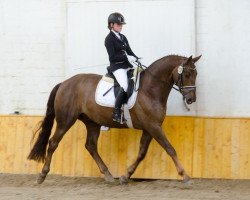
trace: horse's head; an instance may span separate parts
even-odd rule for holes
[[[193,58],[191,56],[182,63],[182,65],[175,67],[175,69],[173,71],[173,76],[174,84],[178,86],[179,88],[179,90],[185,99],[185,102],[186,100],[187,104],[191,104],[196,101],[196,88],[195,84],[197,73],[195,62],[196,62],[200,59],[201,55],[200,56]]]

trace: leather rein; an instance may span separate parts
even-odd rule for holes
[[[183,75],[184,69],[189,70],[196,70],[196,68],[187,67],[183,67],[182,65],[178,67],[178,75],[179,73],[177,81],[175,82],[172,88],[175,89],[175,90],[180,92],[185,99],[185,95],[186,95],[194,90],[196,90],[196,86],[194,85],[188,86],[184,86],[183,81]],[[167,82],[164,80],[159,79],[159,78],[154,75],[149,71],[147,70],[148,73],[155,79],[160,82],[165,83]],[[139,64],[138,67],[144,67],[144,70],[148,68],[147,67],[143,65],[142,66],[140,62]],[[189,89],[188,92],[184,92],[184,90],[187,90],[185,89]],[[180,81],[180,85],[179,83]],[[175,87],[176,86],[178,87]]]
[[[189,112],[190,110],[190,109],[187,105],[186,100],[185,102],[186,95],[190,93],[191,92],[196,90],[196,86],[194,85],[188,86],[184,86],[183,81],[183,73],[184,69],[187,70],[196,70],[196,68],[187,67],[183,67],[183,65],[182,65],[178,67],[178,77],[177,81],[174,84],[172,88],[180,92],[183,98],[183,102],[185,107]],[[147,72],[155,79],[160,82],[165,83],[167,82],[165,80],[160,79],[154,75],[148,70],[145,72]],[[142,66],[140,62],[139,65],[140,68],[144,67],[144,70],[148,68],[147,67],[143,65]],[[188,88],[188,92],[184,92],[187,90]],[[176,86],[178,87],[175,87]]]
[[[196,70],[196,68],[187,67],[183,67],[183,65],[182,65],[178,67],[178,78],[176,82],[174,84],[172,88],[181,93],[183,97],[194,90],[196,90],[196,86],[194,85],[188,86],[184,86],[183,81],[183,74],[184,70]],[[138,67],[142,69],[142,71],[146,71],[147,67],[146,66],[141,64],[138,60],[136,63]],[[159,81],[160,82],[166,83],[166,81],[158,78],[149,71],[147,70],[148,73],[155,79]],[[189,89],[188,92],[185,92],[183,91],[187,89]],[[138,73],[136,75],[136,80],[137,82]],[[178,87],[175,87],[176,86]]]

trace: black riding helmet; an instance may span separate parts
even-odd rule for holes
[[[126,24],[125,21],[125,20],[122,14],[121,14],[117,12],[110,14],[108,18],[108,26],[110,26],[110,23],[125,24]]]

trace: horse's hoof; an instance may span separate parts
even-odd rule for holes
[[[182,183],[186,183],[184,184],[188,183],[187,184],[190,182],[191,178],[188,176],[187,176],[183,179]]]
[[[127,177],[123,176],[121,176],[119,180],[120,180],[120,184],[123,185],[128,184],[129,181]]]
[[[46,174],[45,176],[41,174],[40,173],[37,179],[37,183],[39,184],[43,183],[46,177]]]
[[[109,173],[105,173],[105,178],[104,176],[105,181],[110,182],[114,182],[115,180],[111,174]]]

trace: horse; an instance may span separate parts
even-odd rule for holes
[[[101,125],[113,128],[128,128],[127,124],[120,124],[112,120],[112,114],[113,108],[106,107],[98,105],[95,101],[95,91],[98,83],[103,76],[94,74],[78,74],[58,84],[51,91],[47,104],[46,114],[39,128],[34,134],[39,134],[28,156],[28,159],[44,163],[42,170],[37,179],[37,183],[41,184],[45,179],[50,169],[51,159],[59,143],[65,134],[78,119],[85,124],[87,132],[87,137],[85,147],[93,158],[98,166],[106,181],[114,182],[114,178],[100,156],[97,149],[97,145]],[[183,177],[183,182],[189,181],[190,177],[186,172],[179,160],[175,150],[165,135],[161,126],[166,114],[166,105],[170,91],[175,84],[188,105],[196,101],[196,88],[195,84],[197,73],[195,63],[200,59],[201,55],[194,58],[175,55],[169,55],[155,61],[141,73],[140,84],[136,101],[130,113],[133,122],[134,128],[142,130],[142,135],[140,141],[139,152],[135,161],[127,170],[126,174],[120,177],[120,183],[124,184],[128,183],[129,179],[135,171],[137,167],[146,155],[150,143],[154,138],[172,159],[179,175]],[[56,121],[56,129],[53,136],[50,138],[52,128],[55,119]]]

